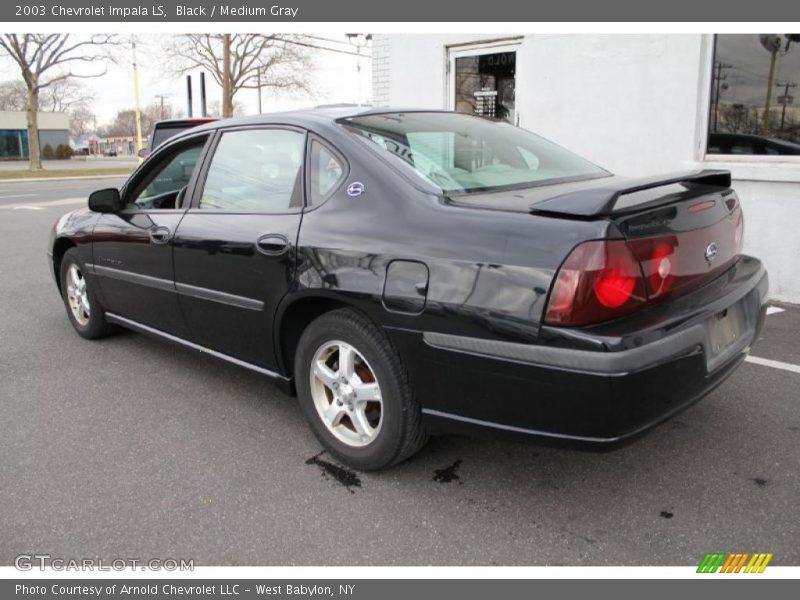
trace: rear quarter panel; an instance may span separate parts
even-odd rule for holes
[[[605,221],[571,221],[503,211],[454,206],[441,197],[423,191],[359,143],[349,143],[339,148],[350,162],[350,175],[338,191],[324,204],[305,211],[298,239],[297,287],[286,303],[314,295],[340,299],[359,308],[383,327],[525,341],[535,341],[553,275],[570,250],[581,241],[605,237],[610,224]],[[381,301],[388,263],[395,259],[423,262],[429,269],[429,282],[424,311],[415,315],[386,310]],[[345,190],[353,181],[364,184],[364,193],[351,198]]]

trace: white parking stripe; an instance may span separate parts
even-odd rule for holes
[[[796,365],[789,363],[753,356],[747,356],[745,359],[746,362],[788,371],[800,374],[800,365]]]
[[[766,314],[769,315],[785,312],[785,309],[773,306],[769,306],[767,309]]]
[[[0,198],[4,199],[11,198],[13,199],[18,198],[34,196],[35,194],[30,193],[26,194],[23,194],[14,193],[10,194],[0,194]]]

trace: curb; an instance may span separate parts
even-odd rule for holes
[[[131,174],[103,175],[68,176],[60,177],[49,177],[27,178],[5,179],[0,179],[0,186],[4,183],[36,182],[78,180],[97,179],[126,178]]]

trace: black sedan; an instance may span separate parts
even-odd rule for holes
[[[451,112],[344,109],[339,107],[221,121],[192,128],[158,147],[120,189],[99,190],[89,197],[89,207],[63,216],[53,229],[49,250],[52,269],[73,326],[84,338],[99,338],[122,326],[171,341],[265,375],[298,400],[320,442],[345,465],[377,470],[399,462],[421,448],[430,432],[476,430],[512,433],[545,442],[607,448],[632,438],[693,403],[725,380],[742,361],[763,323],[768,277],[759,260],[742,254],[743,215],[727,171],[698,171],[639,179],[620,178],[535,135],[508,124]]]

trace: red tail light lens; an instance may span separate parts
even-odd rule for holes
[[[712,280],[729,267],[741,252],[743,232],[743,216],[740,208],[736,205],[728,215],[710,226],[660,236],[621,240],[590,241],[579,245],[572,251],[559,270],[552,288],[544,320],[548,325],[577,326],[592,324],[613,319],[633,312],[643,307],[695,289]]]
[[[545,318],[545,323],[561,325],[583,325],[609,319],[632,312],[646,300],[641,270],[635,258],[623,240],[586,242],[576,247],[559,270],[551,294]]]

